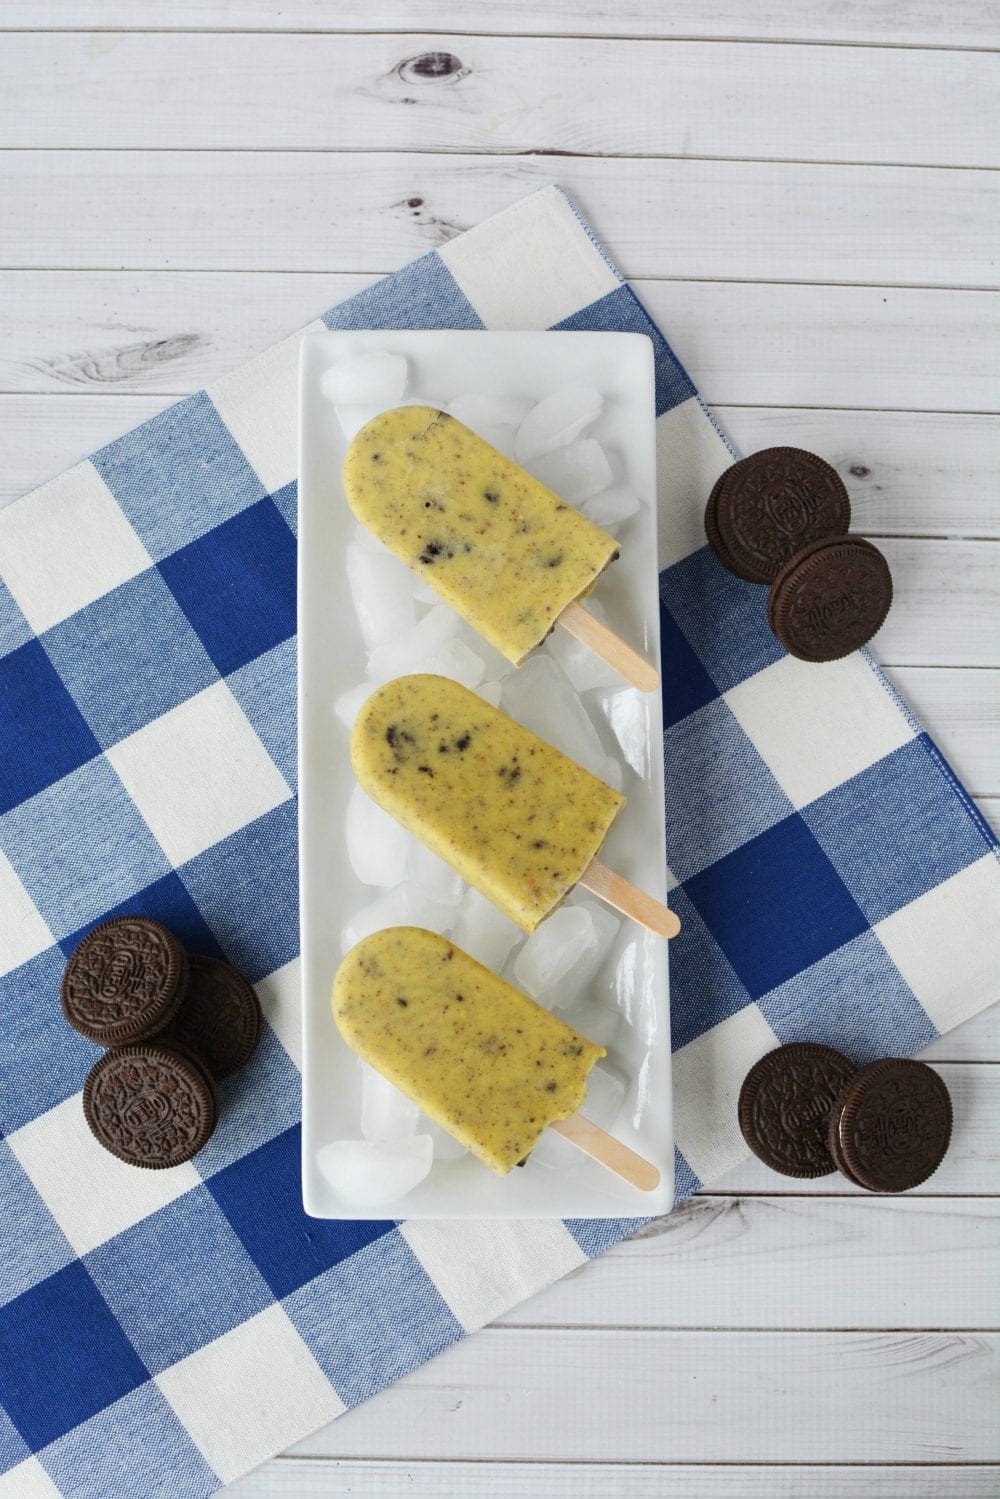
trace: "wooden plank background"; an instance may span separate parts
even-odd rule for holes
[[[834,7],[809,0],[417,0],[178,0],[165,11],[144,0],[7,0],[0,10],[0,316],[0,504],[8,501],[391,269],[552,179],[576,196],[742,449],[789,441],[828,455],[851,488],[857,527],[886,547],[898,591],[878,652],[996,825],[1000,816],[1000,372],[1000,76],[996,0],[843,0]],[[684,1207],[231,1488],[242,1499],[310,1497],[632,1499],[876,1499],[899,1495],[976,1499],[999,1493],[1000,1014],[991,1011],[931,1047],[956,1101],[956,1141],[943,1170],[907,1198],[869,1198],[840,1178],[798,1184],[748,1162]]]

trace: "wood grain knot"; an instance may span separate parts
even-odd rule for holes
[[[869,477],[870,470],[866,465],[858,463],[849,467],[849,472],[853,477],[861,479]]]
[[[456,82],[469,74],[469,70],[454,53],[431,51],[408,58],[399,63],[395,71],[398,77],[404,81],[422,83],[446,80]]]

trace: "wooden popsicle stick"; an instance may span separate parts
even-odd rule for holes
[[[594,859],[583,872],[578,883],[609,905],[654,933],[665,938],[672,938],[680,932],[681,926],[678,916],[660,902],[637,888],[623,877]]]
[[[662,1176],[657,1168],[581,1114],[577,1113],[567,1118],[556,1121],[549,1126],[585,1154],[641,1191],[653,1191],[659,1184]]]
[[[588,611],[579,600],[573,600],[560,612],[556,622],[619,674],[622,678],[641,691],[652,692],[659,688],[660,678],[656,668]]]

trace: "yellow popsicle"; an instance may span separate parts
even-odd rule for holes
[[[411,406],[392,409],[372,419],[353,437],[342,471],[346,495],[357,518],[508,659],[518,665],[545,638],[566,606],[586,595],[607,565],[619,555],[617,541],[446,412],[431,407]]]
[[[351,737],[351,761],[360,785],[380,805],[492,901],[526,932],[531,932],[564,899],[596,855],[625,800],[623,795],[464,687],[447,678],[421,674],[398,678],[375,690],[359,711]]]
[[[398,927],[377,932],[358,943],[341,962],[334,981],[332,1003],[334,1019],[346,1043],[493,1170],[503,1176],[530,1153],[547,1125],[574,1114],[584,1100],[588,1073],[604,1051],[440,936],[420,928]]]

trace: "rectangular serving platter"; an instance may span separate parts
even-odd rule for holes
[[[623,1104],[609,1131],[660,1168],[662,1184],[651,1194],[637,1191],[559,1141],[558,1165],[548,1150],[502,1179],[472,1157],[434,1164],[428,1176],[406,1196],[372,1211],[341,1200],[318,1166],[317,1153],[328,1141],[360,1138],[361,1069],[331,1020],[330,995],[346,920],[383,893],[357,880],[345,849],[345,817],[354,782],[349,759],[349,731],[333,710],[337,697],[366,680],[366,651],[345,574],[346,550],[358,527],[344,496],[341,475],[347,444],[336,411],[319,387],[325,370],[360,353],[377,350],[406,356],[410,374],[406,397],[441,405],[471,391],[537,400],[576,384],[596,388],[604,398],[603,411],[591,430],[619,467],[615,480],[639,496],[639,510],[619,527],[622,555],[599,581],[594,596],[612,627],[651,660],[659,661],[653,363],[650,341],[638,333],[403,331],[309,333],[303,340],[300,359],[299,608],[299,729],[300,885],[303,1058],[302,1182],[305,1211],[319,1218],[592,1218],[665,1213],[673,1203],[673,1163],[667,944],[625,919],[571,1021],[586,1033],[588,1019],[608,1037],[608,1065],[627,1085]],[[608,752],[621,762],[627,802],[605,845],[601,859],[660,900],[665,897],[662,713],[659,693],[640,694],[623,683],[581,695]]]

